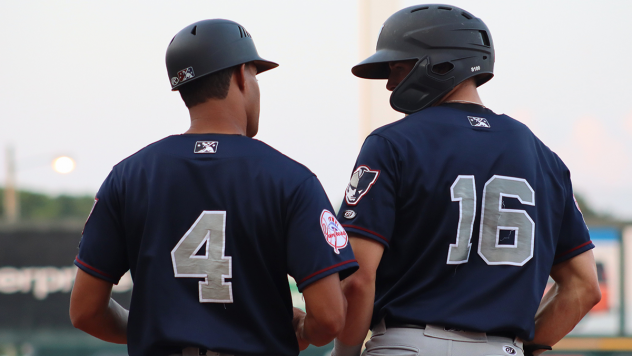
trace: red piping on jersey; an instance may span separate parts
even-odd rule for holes
[[[356,258],[352,260],[349,260],[333,265],[321,270],[314,273],[302,279],[298,282],[298,284],[302,283],[319,274],[348,263],[357,262]]]
[[[386,238],[379,234],[370,230],[360,227],[353,225],[346,224],[342,224],[343,227],[348,227],[364,231],[376,236],[380,238],[386,242],[388,245],[389,241]]]
[[[558,254],[554,257],[556,259],[561,257],[588,245],[592,243],[592,241],[588,241],[580,245],[565,252]]]
[[[97,269],[85,263],[78,258],[78,255],[75,260],[83,266],[91,270],[109,278],[113,278],[112,276]]]

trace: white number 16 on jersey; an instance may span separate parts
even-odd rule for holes
[[[503,197],[517,198],[521,204],[535,206],[535,192],[525,179],[495,175],[486,182],[483,192],[483,197],[478,249],[478,254],[489,265],[507,265],[522,266],[533,257],[535,224],[526,211],[517,209],[504,209],[503,204]],[[446,264],[460,264],[468,262],[471,248],[471,240],[476,214],[476,198],[475,178],[471,175],[459,175],[450,188],[452,201],[459,201],[459,219],[457,231],[456,242],[450,245]],[[513,240],[508,243],[501,243],[501,241],[513,234]]]

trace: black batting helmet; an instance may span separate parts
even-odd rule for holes
[[[423,109],[442,97],[464,80],[474,76],[478,87],[493,78],[494,50],[490,33],[483,21],[464,10],[454,6],[437,4],[428,4],[409,7],[398,11],[387,19],[382,28],[378,38],[376,53],[352,68],[352,73],[359,77],[369,79],[389,79],[389,61],[418,60],[406,78],[394,89],[390,99],[390,104],[395,110],[409,114]]]
[[[233,21],[222,19],[213,19],[196,22],[186,27],[176,34],[168,46],[166,54],[166,65],[171,84],[172,90],[176,90],[183,84],[209,74],[247,62],[254,62],[258,73],[277,67],[278,64],[261,58],[258,54],[251,36],[244,27]]]

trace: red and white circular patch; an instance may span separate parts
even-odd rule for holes
[[[340,254],[339,250],[346,247],[348,242],[348,235],[344,229],[331,212],[325,209],[321,212],[320,222],[321,228],[328,244],[333,247],[335,254]]]

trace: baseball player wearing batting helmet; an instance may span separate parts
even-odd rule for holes
[[[524,125],[505,115],[499,115],[482,105],[476,88],[493,77],[494,52],[492,38],[486,24],[470,13],[455,6],[433,4],[409,7],[399,11],[386,20],[379,36],[376,53],[351,69],[357,77],[372,79],[386,79],[392,107],[409,116],[373,131],[366,139],[357,160],[338,216],[347,231],[361,269],[341,284],[349,303],[346,326],[336,341],[335,356],[357,355],[368,329],[373,329],[372,339],[366,345],[366,355],[401,353],[429,355],[518,355],[541,352],[565,336],[600,298],[591,241],[582,216],[574,200],[569,171],[562,161]],[[556,281],[555,287],[542,298],[549,275]]]
[[[186,133],[167,137],[146,147],[115,166],[97,193],[95,204],[86,224],[75,263],[79,269],[71,298],[70,315],[75,326],[103,340],[128,344],[129,355],[296,355],[309,344],[322,345],[330,342],[343,327],[346,305],[339,281],[358,269],[346,233],[334,216],[332,207],[319,181],[311,171],[253,137],[258,129],[260,95],[256,75],[278,65],[259,57],[249,31],[233,21],[217,19],[201,21],[187,26],[174,37],[167,50],[166,63],[172,89],[179,91],[190,113],[191,125]],[[127,270],[131,270],[134,285],[129,313],[110,298],[111,288]],[[294,277],[305,300],[307,313],[293,309],[287,274]]]

